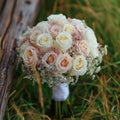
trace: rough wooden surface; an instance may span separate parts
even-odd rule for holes
[[[37,14],[40,7],[40,0],[6,0],[5,3],[2,2],[5,0],[1,0],[0,10],[3,9],[2,12],[2,14],[0,16],[0,120],[3,120],[3,118],[5,111],[6,105],[7,103],[10,90],[13,80],[14,75],[16,68],[16,52],[15,47],[16,49],[16,43],[19,39],[19,35],[23,33],[28,25],[30,26],[33,25],[34,22]],[[3,4],[4,4],[5,4],[4,9],[2,8]]]

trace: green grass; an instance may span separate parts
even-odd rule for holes
[[[66,102],[63,103],[63,120],[120,120],[120,0],[44,0],[40,11],[37,20],[36,18],[36,23],[43,20],[46,20],[46,17],[54,13],[62,13],[68,16],[73,18],[84,19],[89,26],[93,28],[95,32],[99,42],[104,45],[104,44],[108,44],[108,55],[104,57],[102,65],[102,70],[93,81],[90,77],[83,77],[79,79],[78,83],[74,86],[70,86],[70,95],[69,97],[70,105]],[[19,65],[15,78],[15,82],[13,84],[7,107],[5,116],[3,120],[23,120],[23,118],[26,120],[39,120],[45,118],[49,120],[47,115],[50,111],[51,99],[51,89],[47,85],[43,85],[43,90],[45,106],[44,109],[46,114],[43,114],[39,106],[38,96],[36,83],[33,82],[27,78],[23,78],[24,75]]]

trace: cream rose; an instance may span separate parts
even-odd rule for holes
[[[36,43],[39,47],[45,49],[43,48],[48,48],[52,47],[53,43],[53,41],[51,35],[47,33],[42,33],[44,34],[41,34],[37,37],[36,42]]]
[[[27,66],[32,66],[32,64],[35,68],[35,64],[36,65],[38,60],[37,53],[37,49],[33,48],[35,47],[30,46],[26,48],[24,52],[23,56],[22,56],[24,61]]]
[[[54,65],[56,60],[57,54],[56,53],[52,51],[53,52],[49,52],[47,53],[42,57],[42,61],[43,65],[44,65],[48,68],[52,68]]]
[[[56,38],[55,44],[56,46],[57,47],[61,50],[65,51],[69,49],[72,45],[72,36],[67,32],[61,32],[61,34],[60,32]]]
[[[58,72],[62,73],[66,73],[67,71],[71,69],[72,65],[72,57],[68,54],[61,54],[57,57],[56,62],[56,67],[58,71]]]
[[[73,25],[71,24],[65,24],[63,28],[63,31],[68,32],[71,34],[75,31],[75,29]]]
[[[80,75],[84,75],[86,73],[87,69],[87,63],[86,59],[83,55],[79,55],[77,56],[76,56],[73,62],[73,67],[71,71],[71,75],[74,75],[72,76],[77,75],[77,76]]]

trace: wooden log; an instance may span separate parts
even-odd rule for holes
[[[2,8],[3,10],[5,0],[0,0],[0,12],[2,12]]]
[[[13,78],[15,73],[17,61],[16,49],[16,43],[19,39],[19,37],[25,30],[27,26],[32,26],[34,22],[38,12],[38,10],[40,7],[41,0],[6,0],[5,3],[4,9],[0,17],[0,56],[0,120],[3,120],[4,115],[6,106],[7,104],[8,98],[10,91],[11,86],[13,81]]]

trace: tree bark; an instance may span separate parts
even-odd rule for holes
[[[3,120],[4,115],[6,106],[7,104],[8,98],[10,91],[11,86],[13,81],[17,63],[17,54],[15,49],[16,47],[16,43],[18,42],[19,38],[19,37],[25,30],[27,26],[32,26],[34,22],[38,12],[38,10],[40,7],[41,0],[6,0],[5,3],[3,3],[4,0],[2,0],[2,4],[1,2],[2,6],[4,4],[4,10],[1,5],[0,8],[0,12],[2,9],[2,12],[0,16],[0,120]]]

